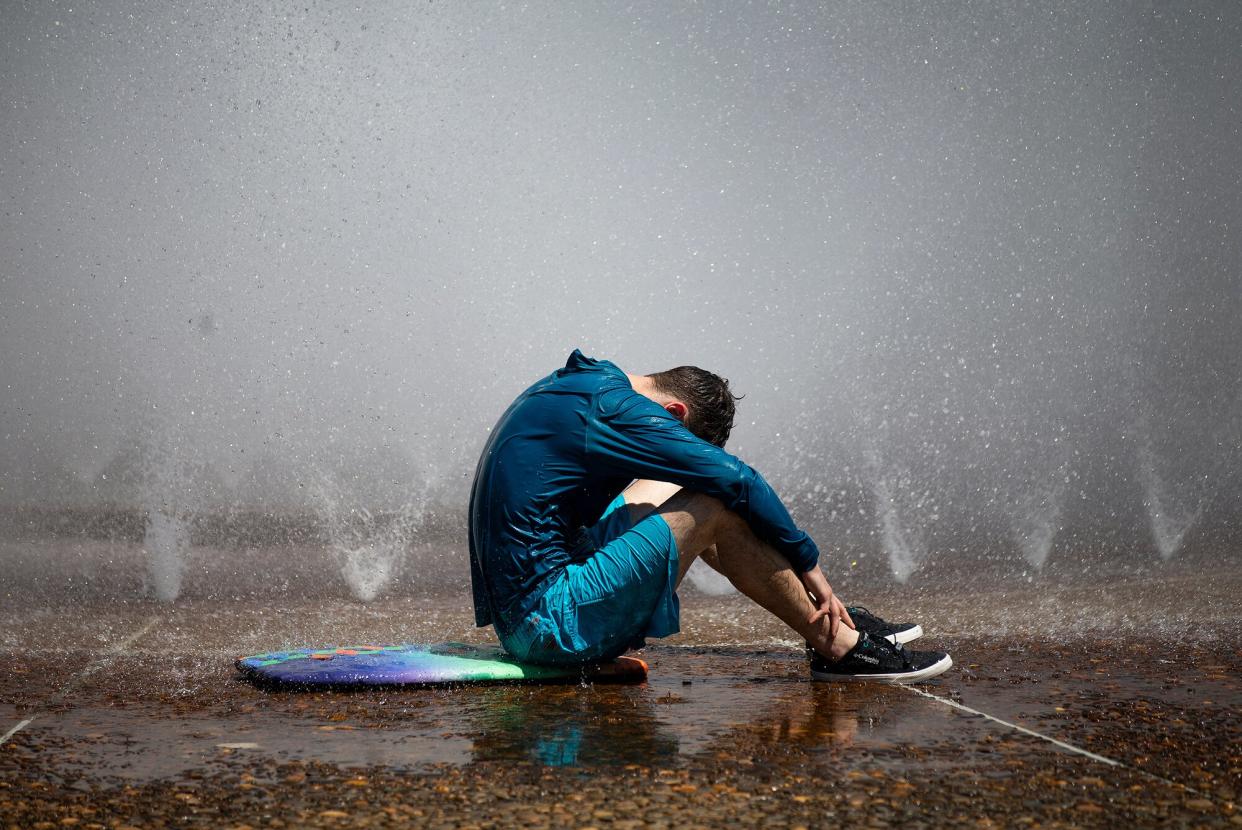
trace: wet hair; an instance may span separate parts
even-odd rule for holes
[[[696,436],[719,447],[724,446],[732,430],[736,408],[735,402],[743,396],[734,396],[730,391],[728,380],[705,370],[692,366],[681,366],[648,376],[659,392],[676,398],[685,404],[688,410],[686,426]]]

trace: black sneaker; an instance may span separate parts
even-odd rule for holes
[[[870,612],[864,607],[847,607],[847,611],[855,624],[856,629],[861,632],[866,632],[879,639],[885,639],[894,644],[902,644],[921,637],[924,633],[920,625],[913,623],[891,623]]]
[[[907,651],[902,646],[872,636],[862,630],[855,647],[838,661],[831,661],[810,649],[811,674],[814,681],[868,681],[890,683],[910,683],[925,680],[943,673],[952,666],[952,659],[947,653],[930,651]]]

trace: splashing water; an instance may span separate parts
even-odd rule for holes
[[[1032,507],[1011,518],[1011,529],[1016,543],[1027,562],[1037,569],[1042,569],[1048,558],[1053,543],[1060,528],[1061,505],[1059,501],[1041,501],[1036,497],[1031,497]]]
[[[896,503],[887,480],[882,478],[873,483],[881,529],[881,541],[890,561],[890,568],[895,578],[904,584],[925,556],[926,547],[922,534],[917,531],[902,524]]]
[[[391,580],[406,548],[410,535],[411,523],[402,515],[382,525],[367,509],[351,510],[351,517],[361,520],[358,524],[350,523],[358,538],[343,541],[339,532],[333,540],[333,549],[338,553],[340,571],[355,597],[362,601],[372,601]]]
[[[1010,527],[1013,538],[1026,561],[1037,569],[1042,569],[1048,558],[1055,538],[1060,530],[1064,491],[1064,478],[1062,473],[1051,479],[1038,482],[1016,498],[1010,517]]]
[[[1157,452],[1157,431],[1152,426],[1152,415],[1146,406],[1139,410],[1135,426],[1138,442],[1137,448],[1138,476],[1143,489],[1143,501],[1155,545],[1162,560],[1168,561],[1180,550],[1188,533],[1196,524],[1215,495],[1215,483],[1223,472],[1231,467],[1233,453],[1226,451],[1202,462],[1194,475],[1188,478],[1175,476],[1172,482],[1165,474],[1170,469],[1162,466],[1161,454]],[[1242,400],[1239,396],[1232,405],[1232,417],[1223,418],[1200,444],[1205,447],[1222,448],[1230,445],[1225,439],[1236,428]],[[1172,454],[1165,452],[1165,459]]]
[[[141,471],[139,494],[146,518],[143,543],[146,565],[146,589],[161,602],[173,602],[181,593],[186,561],[191,544],[191,520],[204,495],[195,484],[194,466],[185,449],[187,443],[181,429],[165,417],[152,416],[148,419],[147,457]]]
[[[147,515],[143,546],[146,557],[148,590],[161,602],[172,602],[180,596],[186,558],[190,545],[190,522],[185,518],[172,513],[157,510]]]
[[[930,510],[929,517],[933,522],[938,518],[930,501],[930,494],[914,495],[910,475],[900,468],[885,465],[878,451],[873,446],[866,451],[866,463],[880,528],[882,546],[889,558],[891,572],[899,582],[904,583],[919,566],[927,554],[927,546],[922,528],[902,520],[902,512],[917,514]],[[902,499],[913,499],[908,511],[903,509]]]
[[[1140,404],[1133,415],[1132,430],[1137,440],[1135,452],[1138,479],[1143,491],[1143,503],[1154,543],[1162,560],[1168,561],[1181,550],[1187,536],[1217,496],[1222,484],[1236,468],[1236,460],[1242,447],[1242,392],[1235,392],[1220,406],[1211,409],[1213,416],[1199,429],[1187,430],[1182,419],[1189,416],[1185,409],[1159,419],[1153,402],[1138,394]],[[1127,381],[1132,388],[1142,388],[1132,367],[1127,373]]]
[[[355,598],[365,603],[374,600],[400,571],[411,543],[423,523],[428,503],[427,493],[403,506],[394,513],[375,513],[359,504],[352,504],[340,485],[326,475],[321,475],[318,490],[319,512],[341,575]]]
[[[1153,537],[1161,558],[1166,561],[1172,558],[1181,547],[1186,535],[1199,519],[1207,502],[1206,477],[1202,479],[1200,488],[1191,488],[1192,494],[1188,504],[1178,505],[1157,469],[1156,456],[1148,436],[1139,450],[1139,474],[1144,488],[1144,503]]]

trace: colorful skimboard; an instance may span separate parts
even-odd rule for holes
[[[554,667],[519,663],[496,646],[475,646],[458,643],[435,644],[365,645],[277,652],[238,658],[236,666],[246,678],[259,683],[287,686],[316,687],[345,687],[407,685],[429,686],[470,683],[639,683],[647,678],[647,666],[642,660],[624,656],[610,662],[579,667]]]

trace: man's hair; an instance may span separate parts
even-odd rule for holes
[[[728,380],[702,369],[692,366],[682,366],[653,374],[649,376],[658,391],[676,398],[686,404],[688,411],[686,426],[696,436],[719,447],[724,446],[732,430],[736,408],[735,403],[742,396],[734,396],[729,389]]]

